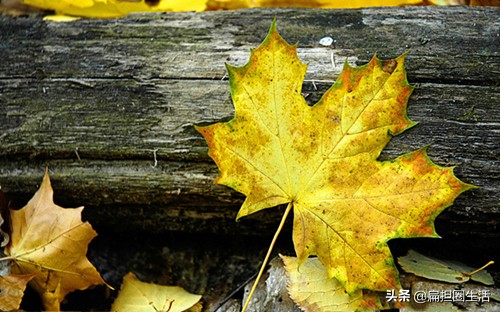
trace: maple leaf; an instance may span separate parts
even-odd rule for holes
[[[105,283],[95,268],[86,257],[88,245],[97,234],[88,222],[81,222],[81,214],[83,207],[72,209],[66,209],[54,204],[53,199],[53,192],[47,171],[39,189],[25,207],[19,210],[11,210],[12,229],[11,242],[4,251],[13,262],[11,272],[18,274],[35,274],[30,284],[42,297],[45,307],[58,308],[59,304],[67,294],[75,290],[82,290],[94,285]]]
[[[111,309],[114,312],[124,311],[131,312],[145,312],[147,311],[156,312],[160,311],[165,312],[197,311],[201,311],[201,305],[197,304],[201,297],[200,295],[191,294],[182,288],[177,286],[164,286],[140,281],[133,273],[129,272],[123,279],[123,283],[118,296],[115,300]]]
[[[227,66],[235,112],[234,118],[230,121],[196,128],[205,138],[209,147],[209,154],[221,171],[215,182],[228,186],[247,196],[237,215],[237,219],[264,209],[287,203],[294,212],[293,241],[300,264],[310,255],[317,255],[328,271],[330,277],[336,277],[350,294],[359,289],[382,290],[399,287],[399,278],[387,242],[392,238],[439,237],[434,229],[434,218],[462,192],[473,187],[462,182],[454,176],[452,168],[442,168],[432,163],[423,149],[404,155],[392,161],[377,161],[379,154],[392,137],[415,125],[406,115],[406,105],[413,88],[408,84],[404,67],[404,55],[390,61],[382,61],[375,57],[365,66],[354,68],[346,64],[336,82],[315,106],[308,106],[300,92],[307,66],[300,61],[296,53],[296,46],[291,46],[279,35],[274,21],[267,36],[257,49],[251,51],[250,61],[242,67]]]

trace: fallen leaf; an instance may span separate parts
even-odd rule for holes
[[[10,275],[0,276],[0,311],[9,311],[19,309],[24,293],[27,283],[35,276],[32,274],[24,275],[8,274]]]
[[[150,283],[142,282],[131,272],[124,276],[123,282],[118,296],[112,306],[111,311],[116,312],[122,311],[125,312],[145,312],[149,311],[154,312],[179,312],[188,310],[194,306],[201,307],[198,303],[201,298],[200,295],[191,294],[182,288],[177,286],[163,286]]]
[[[461,193],[473,187],[462,182],[454,176],[452,168],[443,168],[434,164],[428,157],[424,148],[401,156],[392,161],[378,161],[379,154],[392,137],[415,125],[406,115],[407,101],[413,89],[407,81],[403,55],[393,60],[383,61],[375,57],[365,66],[354,68],[347,64],[335,83],[315,106],[308,106],[300,92],[307,66],[298,59],[295,46],[289,45],[278,33],[274,22],[262,45],[251,51],[250,61],[242,67],[227,66],[236,116],[230,121],[196,128],[205,138],[209,147],[209,154],[221,171],[215,183],[228,186],[245,195],[246,199],[237,215],[237,219],[270,207],[288,203],[294,210],[293,242],[300,264],[311,255],[316,255],[326,268],[330,277],[337,278],[351,295],[358,289],[384,290],[400,288],[398,274],[387,243],[392,238],[439,237],[434,228],[434,219]]]
[[[11,210],[12,227],[11,242],[4,251],[13,262],[11,269],[14,274],[35,274],[30,284],[43,298],[48,296],[47,292],[56,294],[57,304],[61,302],[67,294],[75,290],[82,290],[91,286],[105,283],[95,268],[86,257],[88,245],[93,238],[97,235],[89,223],[81,221],[81,214],[83,207],[72,209],[66,209],[54,204],[53,199],[53,192],[47,171],[40,188],[26,206],[19,210]],[[44,303],[53,307],[53,303],[45,302]]]
[[[39,8],[46,10],[53,10],[57,12],[55,21],[61,21],[63,15],[67,15],[81,17],[108,18],[121,17],[133,12],[144,12],[193,11],[203,11],[206,6],[206,0],[173,0],[153,1],[137,0],[139,1],[121,0],[61,0],[57,1],[49,0],[24,0],[24,4]],[[55,20],[52,16],[48,18]]]
[[[358,290],[352,294],[348,294],[342,284],[335,279],[328,277],[328,272],[317,258],[309,258],[299,267],[298,259],[294,257],[289,257],[280,255],[285,265],[287,276],[288,291],[290,296],[299,307],[304,311],[329,312],[344,312],[375,310],[384,308],[376,296],[372,294],[363,294],[363,290]]]
[[[493,277],[485,270],[480,271],[472,275],[468,275],[468,273],[474,271],[475,269],[464,264],[454,261],[442,260],[423,255],[413,250],[410,250],[407,255],[398,258],[398,262],[404,271],[411,273],[424,278],[452,283],[461,283],[469,281],[471,279],[477,282],[487,285],[494,285]]]

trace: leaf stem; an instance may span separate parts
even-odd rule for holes
[[[0,258],[0,262],[3,261],[15,260],[17,258],[15,258],[11,256],[8,256]]]
[[[293,206],[292,202],[290,202],[287,207],[282,218],[278,228],[269,247],[268,251],[262,264],[259,272],[254,283],[247,299],[245,303],[241,312],[245,312],[255,291],[269,260],[271,253],[278,237],[283,227],[288,215],[291,210]]]
[[[475,270],[469,273],[465,274],[465,275],[470,277],[471,276],[483,270],[487,267],[495,263],[493,262],[495,261],[489,261],[488,263],[482,266],[482,267]]]

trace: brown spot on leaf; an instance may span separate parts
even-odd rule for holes
[[[393,60],[389,60],[387,61],[383,61],[382,70],[387,73],[392,74],[395,69],[397,66],[397,61]]]

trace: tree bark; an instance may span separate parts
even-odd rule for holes
[[[441,234],[477,234],[482,237],[498,237],[499,147],[499,71],[498,10],[492,8],[438,7],[403,7],[348,10],[283,9],[218,12],[132,15],[123,19],[81,20],[69,23],[47,22],[36,16],[12,18],[0,16],[0,186],[20,206],[36,191],[47,166],[52,179],[57,203],[68,206],[86,205],[85,216],[98,226],[121,230],[139,229],[157,233],[176,231],[227,234],[270,234],[280,216],[280,210],[273,209],[236,223],[233,219],[244,197],[226,187],[213,184],[218,169],[208,156],[206,144],[192,126],[231,119],[233,111],[224,63],[240,66],[247,61],[250,49],[258,46],[265,36],[274,17],[283,36],[291,43],[299,42],[298,51],[301,60],[310,64],[302,91],[313,104],[337,77],[346,61],[354,66],[364,64],[376,53],[381,58],[392,58],[410,50],[406,61],[409,81],[417,86],[410,99],[408,115],[420,124],[392,140],[380,158],[388,159],[428,145],[431,159],[441,166],[454,166],[458,178],[480,187],[462,194],[437,220]],[[329,35],[336,41],[330,46],[321,46],[319,40]]]

